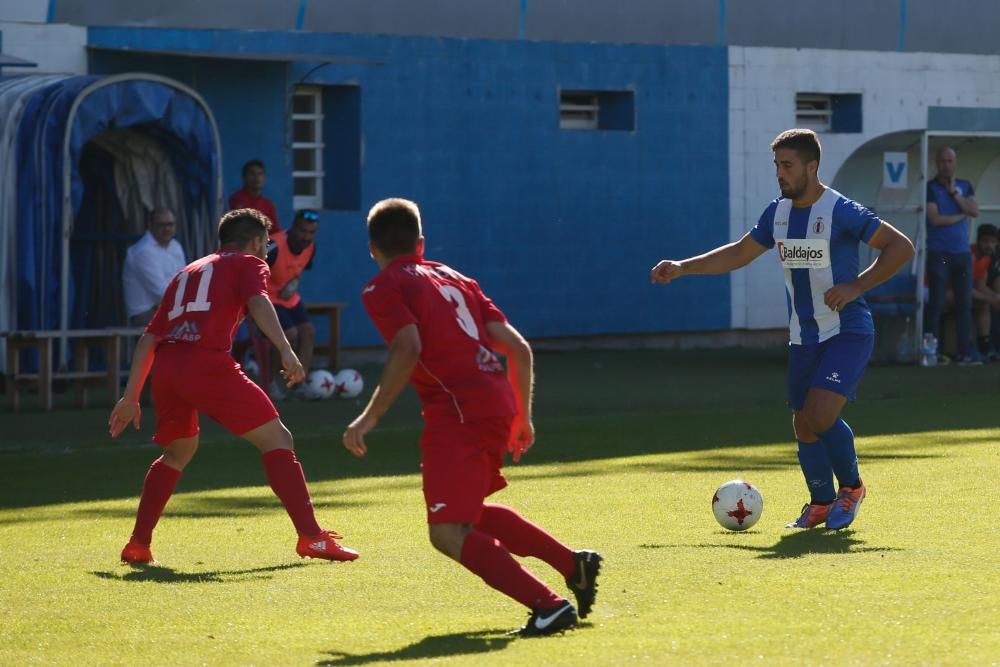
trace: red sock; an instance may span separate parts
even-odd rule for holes
[[[566,579],[572,578],[575,565],[574,552],[540,527],[534,524],[511,508],[498,504],[484,503],[481,517],[475,528],[496,538],[512,553],[524,557],[534,557],[542,560],[554,568]]]
[[[175,488],[182,472],[167,465],[161,456],[152,463],[145,478],[133,532],[132,539],[146,546],[151,545],[152,533],[165,507]]]
[[[477,530],[472,530],[465,539],[461,553],[461,564],[483,579],[485,583],[531,609],[552,607],[558,604],[562,599],[514,559],[506,548],[495,538]]]
[[[262,462],[268,482],[275,494],[280,499],[300,536],[312,537],[320,534],[322,530],[316,520],[309,493],[302,468],[293,451],[288,449],[276,449],[262,455]]]

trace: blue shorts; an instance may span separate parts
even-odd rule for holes
[[[294,307],[289,308],[275,304],[275,310],[282,328],[285,331],[310,321],[304,303],[301,299]]]
[[[870,359],[874,342],[874,334],[840,333],[818,344],[790,345],[788,379],[788,404],[795,411],[803,409],[809,388],[822,388],[841,395],[853,402],[857,387]]]

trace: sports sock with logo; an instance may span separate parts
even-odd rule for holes
[[[840,486],[856,488],[860,483],[860,478],[853,431],[842,418],[838,418],[831,428],[824,433],[818,434],[826,450]]]
[[[152,463],[145,478],[132,537],[136,541],[147,546],[151,543],[153,531],[168,501],[172,494],[181,475],[181,471],[167,465],[161,456]]]
[[[465,538],[461,552],[461,564],[479,577],[490,586],[531,609],[551,608],[563,600],[512,557],[510,553],[497,539],[478,530],[473,529]]]
[[[289,449],[276,449],[262,455],[261,459],[269,485],[283,504],[299,535],[309,537],[319,535],[323,531],[316,520],[313,507],[302,468],[295,455],[294,451]]]
[[[523,557],[535,557],[547,563],[555,569],[566,579],[572,577],[575,565],[574,552],[540,527],[533,523],[513,509],[499,504],[485,503],[480,520],[475,525],[476,529],[496,538],[513,554]]]
[[[833,481],[833,468],[825,446],[819,441],[811,443],[798,442],[798,458],[810,495],[812,504],[829,504],[835,500],[836,492]]]

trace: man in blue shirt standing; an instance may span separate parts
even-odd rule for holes
[[[936,153],[937,176],[927,184],[927,266],[929,296],[924,318],[924,333],[933,333],[937,340],[941,339],[941,318],[949,285],[953,291],[956,326],[956,351],[960,366],[981,363],[972,338],[972,289],[973,285],[972,262],[969,239],[969,217],[977,217],[979,212],[972,183],[956,178],[957,156],[952,148],[944,146]]]
[[[808,529],[825,522],[828,529],[842,529],[851,524],[866,493],[858,467],[853,432],[840,415],[848,400],[854,400],[855,390],[871,355],[874,337],[873,319],[862,294],[893,276],[915,253],[910,239],[868,209],[820,183],[818,176],[821,148],[817,135],[808,129],[791,129],[780,134],[771,144],[781,196],[770,203],[753,229],[737,241],[685,260],[661,260],[650,272],[651,281],[665,284],[686,274],[722,274],[741,268],[774,246],[784,271],[789,308],[790,334],[788,402],[793,411],[793,425],[798,444],[798,459],[811,497],[798,518],[786,527]],[[872,264],[859,274],[859,245],[862,241],[881,252]]]

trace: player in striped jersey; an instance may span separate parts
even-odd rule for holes
[[[859,472],[852,430],[840,415],[847,401],[855,398],[855,391],[873,350],[874,328],[870,311],[862,294],[893,276],[914,254],[913,245],[905,235],[860,204],[823,185],[818,176],[821,148],[817,135],[808,129],[790,129],[780,134],[771,144],[781,196],[769,204],[754,228],[739,240],[686,260],[661,260],[650,272],[651,281],[665,284],[685,274],[723,274],[745,266],[774,246],[784,271],[789,308],[790,347],[787,402],[793,411],[793,425],[798,444],[798,457],[811,498],[790,528],[812,528],[824,522],[829,529],[846,528],[855,518],[866,491]],[[859,245],[862,241],[881,252],[874,262],[859,274]]]

